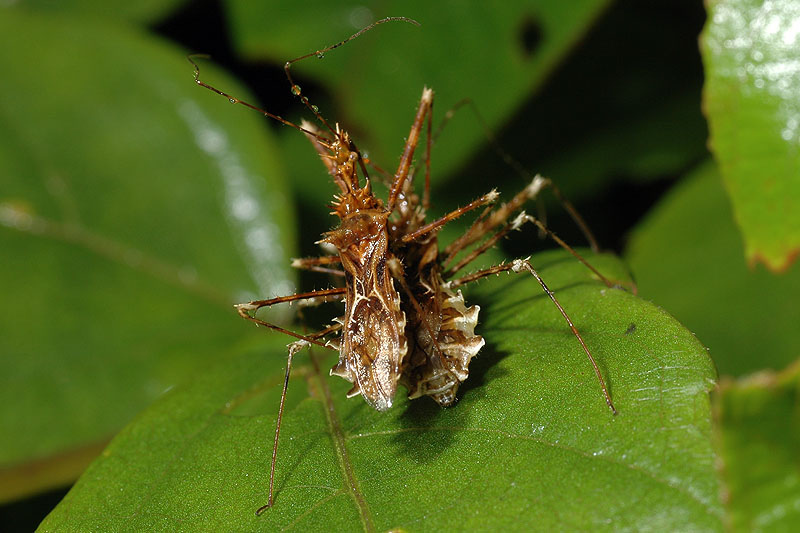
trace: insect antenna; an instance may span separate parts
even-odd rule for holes
[[[205,82],[200,79],[200,68],[194,58],[203,58],[207,59],[211,57],[206,54],[189,54],[186,59],[194,66],[194,78],[196,84],[228,99],[230,103],[243,105],[285,125],[289,126],[315,138],[321,145],[331,148],[330,140],[313,131],[302,127],[282,117],[225,92]]]
[[[295,63],[313,56],[323,58],[325,53],[344,45],[348,42],[355,39],[379,25],[388,22],[398,21],[410,23],[416,26],[421,26],[418,22],[412,19],[405,17],[387,17],[374,22],[361,29],[349,37],[336,43],[290,60],[285,63],[284,69],[292,94],[299,97],[303,103],[327,129],[336,135],[336,131],[320,114],[317,106],[313,105],[305,95],[303,95],[300,86],[295,83],[290,73],[291,66]]]
[[[328,129],[334,137],[339,137],[339,130],[331,125],[321,114],[318,107],[310,102],[307,96],[303,94],[300,86],[296,84],[290,72],[291,66],[295,63],[313,56],[323,58],[325,53],[342,46],[348,42],[355,39],[379,25],[388,22],[406,22],[420,27],[418,21],[405,17],[386,17],[366,26],[347,38],[328,46],[287,61],[284,65],[284,69],[292,94],[300,98],[302,102],[314,115],[318,122]],[[349,149],[357,154],[359,165],[364,175],[367,189],[371,188],[370,176],[360,151],[351,138]],[[330,143],[320,143],[330,149]],[[315,138],[320,139],[320,135],[314,134]],[[287,122],[280,118],[280,122]]]

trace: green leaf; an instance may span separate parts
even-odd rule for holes
[[[155,23],[184,4],[187,0],[138,0],[134,2],[110,2],[99,0],[24,0],[25,7],[30,10],[45,11],[51,11],[55,14],[61,14],[70,13],[121,20],[138,23]],[[11,5],[16,2],[7,2]]]
[[[699,167],[673,189],[635,230],[625,255],[635,275],[640,295],[661,305],[685,324],[709,349],[721,374],[741,375],[764,368],[781,369],[797,357],[800,335],[797,326],[800,321],[800,265],[795,265],[786,273],[776,277],[760,265],[751,270],[745,262],[740,237],[731,217],[731,210],[718,170],[709,162]]]
[[[620,415],[614,417],[605,404],[592,368],[561,316],[530,275],[494,277],[469,292],[468,300],[482,304],[480,330],[488,342],[473,364],[455,406],[443,410],[427,399],[409,402],[399,394],[395,406],[383,414],[370,409],[360,398],[345,399],[349,383],[326,374],[336,355],[313,352],[316,369],[304,355],[296,357],[281,433],[274,507],[257,518],[253,511],[265,503],[274,424],[280,391],[286,339],[272,338],[268,347],[255,347],[216,367],[190,385],[176,389],[125,428],[39,528],[43,531],[81,531],[97,529],[272,530],[293,528],[305,531],[356,530],[594,530],[599,529],[720,530],[721,514],[710,434],[709,390],[714,384],[714,368],[704,349],[690,333],[660,309],[622,290],[605,288],[571,257],[561,251],[536,255],[532,260],[584,335],[608,381]],[[590,260],[610,276],[621,276],[625,268],[612,256],[590,256]]]
[[[496,130],[544,81],[610,2],[606,0],[582,0],[565,3],[544,1],[473,3],[467,8],[442,9],[440,5],[425,1],[382,3],[316,1],[282,6],[238,0],[226,1],[235,44],[243,55],[256,59],[269,59],[280,64],[344,39],[367,24],[383,17],[400,15],[417,20],[421,27],[397,22],[381,25],[343,48],[328,52],[321,60],[313,57],[292,66],[295,74],[322,81],[333,95],[336,110],[322,106],[321,113],[330,120],[342,122],[358,139],[359,147],[390,172],[398,159],[424,86],[436,90],[435,124],[464,97],[472,99],[492,130]],[[484,132],[469,110],[460,111],[438,141],[432,161],[434,181],[444,178],[486,141]],[[308,165],[291,168],[298,176],[314,172],[319,163],[312,160]],[[310,188],[304,192],[312,197],[320,188]],[[287,139],[296,146],[306,139]]]
[[[714,0],[709,2],[709,17],[701,42],[706,72],[705,109],[710,121],[711,144],[733,203],[735,215],[744,237],[746,255],[751,264],[759,260],[776,272],[786,270],[800,251],[800,107],[800,62],[797,55],[800,42],[800,6],[795,0]]]
[[[623,120],[606,125],[601,132],[577,144],[569,150],[556,154],[544,164],[541,171],[545,176],[565,177],[569,186],[560,188],[574,201],[594,197],[608,186],[608,182],[622,177],[643,182],[653,181],[668,175],[677,175],[706,155],[704,143],[707,135],[705,123],[698,108],[698,95],[693,91],[684,91],[657,102],[651,102],[634,117],[627,117]]]
[[[719,391],[714,396],[714,414],[724,492],[726,496],[726,520],[731,529],[737,531],[794,531],[800,521],[800,457],[797,452],[800,447],[800,363],[796,362],[780,373],[762,372],[740,380],[723,380]]]
[[[258,116],[236,113],[231,105],[196,86],[183,52],[126,28],[64,15],[53,17],[5,9],[0,20],[0,48],[14,52],[0,55],[0,181],[0,249],[4,250],[0,270],[0,403],[6,407],[0,413],[0,500],[76,478],[89,455],[157,396],[180,381],[189,372],[223,356],[244,331],[230,304],[253,296],[287,292],[293,287],[287,259],[294,243],[294,224],[275,151]]]

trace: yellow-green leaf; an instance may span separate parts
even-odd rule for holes
[[[800,51],[800,4],[793,0],[710,0],[708,4],[708,21],[701,40],[706,79],[704,105],[710,124],[711,146],[719,163],[745,243],[745,253],[751,263],[759,261],[776,271],[785,271],[800,252]]]
[[[738,380],[723,380],[719,391],[714,396],[715,425],[721,460],[721,475],[725,498],[726,521],[732,531],[793,531],[800,522],[800,391],[800,363],[796,363],[781,372],[764,371]]]

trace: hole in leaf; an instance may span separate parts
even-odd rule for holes
[[[519,31],[519,39],[525,57],[530,58],[537,50],[542,40],[542,27],[538,19],[528,14],[524,19]]]

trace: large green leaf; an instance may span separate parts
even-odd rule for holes
[[[287,262],[294,236],[291,210],[287,204],[274,149],[257,116],[246,116],[193,84],[192,70],[181,51],[124,28],[63,15],[54,18],[5,8],[0,19],[0,48],[11,52],[0,55],[0,243],[3,259],[0,263],[0,426],[0,500],[75,478],[86,464],[86,458],[146,405],[192,370],[220,357],[243,332],[230,304],[252,296],[286,292],[292,285]]]
[[[314,353],[315,368],[304,355],[297,357],[281,434],[274,507],[257,518],[253,511],[265,502],[272,435],[282,379],[283,339],[275,337],[268,346],[253,347],[162,399],[126,428],[112,443],[41,526],[40,531],[81,531],[103,529],[186,531],[295,529],[306,531],[357,530],[620,530],[720,530],[721,514],[710,434],[709,391],[716,375],[705,350],[691,334],[660,309],[621,290],[605,288],[564,252],[547,252],[532,259],[584,335],[608,381],[620,415],[614,417],[605,404],[592,369],[557,310],[530,275],[505,276],[485,282],[468,296],[482,305],[480,331],[488,342],[471,367],[471,374],[455,406],[442,410],[427,398],[411,402],[400,398],[388,413],[373,412],[360,398],[346,399],[347,381],[326,376],[333,355]],[[621,276],[622,266],[610,256],[591,256],[591,260],[610,275]]]
[[[763,372],[738,380],[723,380],[718,393],[714,395],[715,424],[719,449],[727,522],[733,531],[795,531],[800,520],[800,398],[800,363],[796,363],[782,372]]]
[[[743,256],[741,240],[731,217],[731,210],[717,167],[709,161],[695,170],[656,207],[634,233],[626,253],[627,258],[635,275],[641,296],[657,302],[683,322],[709,347],[720,373],[739,375],[765,368],[782,369],[797,357],[800,335],[797,326],[800,321],[800,265],[795,265],[781,277],[773,275],[760,265],[749,269]]]
[[[750,262],[761,261],[773,270],[785,270],[800,252],[800,53],[800,5],[794,0],[711,0],[709,4],[708,22],[701,42],[707,78],[705,90],[705,108],[710,122],[711,146],[719,162],[745,242],[745,251]]]
[[[623,180],[640,183],[645,180],[677,176],[706,155],[707,125],[700,108],[702,73],[696,37],[705,19],[705,12],[700,2],[664,3],[618,2],[609,9],[581,41],[579,45],[548,79],[541,92],[530,98],[499,130],[501,145],[527,167],[555,179],[570,199],[596,206],[600,218],[608,219],[608,205],[603,206],[604,201],[625,201],[608,191],[609,182]],[[485,149],[459,168],[458,181],[462,182],[464,170],[482,177],[490,176],[493,182],[508,172],[497,157]],[[453,127],[472,127],[469,117],[462,121],[454,118]],[[592,227],[603,232],[598,221]]]
[[[101,0],[23,0],[19,3],[32,10],[50,10],[56,13],[68,12],[98,17],[104,17],[142,23],[152,23],[159,20],[188,0],[139,0],[135,2],[109,2]]]
[[[378,18],[401,15],[419,21],[420,27],[399,23],[386,24],[318,60],[313,58],[295,64],[296,73],[321,81],[333,95],[336,110],[322,106],[322,114],[331,121],[343,121],[374,161],[390,170],[398,159],[424,86],[436,90],[436,122],[461,99],[471,98],[492,129],[496,129],[536,89],[609,4],[609,0],[582,0],[565,3],[542,1],[473,3],[468,6],[445,7],[433,2],[329,2],[318,0],[296,4],[255,3],[238,0],[226,1],[235,45],[247,57],[283,62],[337,42]],[[485,141],[484,132],[469,111],[462,111],[439,139],[433,159],[433,180],[440,180],[472,154]],[[316,160],[305,165],[301,159],[291,170],[299,175],[315,172]],[[320,189],[311,187],[305,192],[312,196]]]

